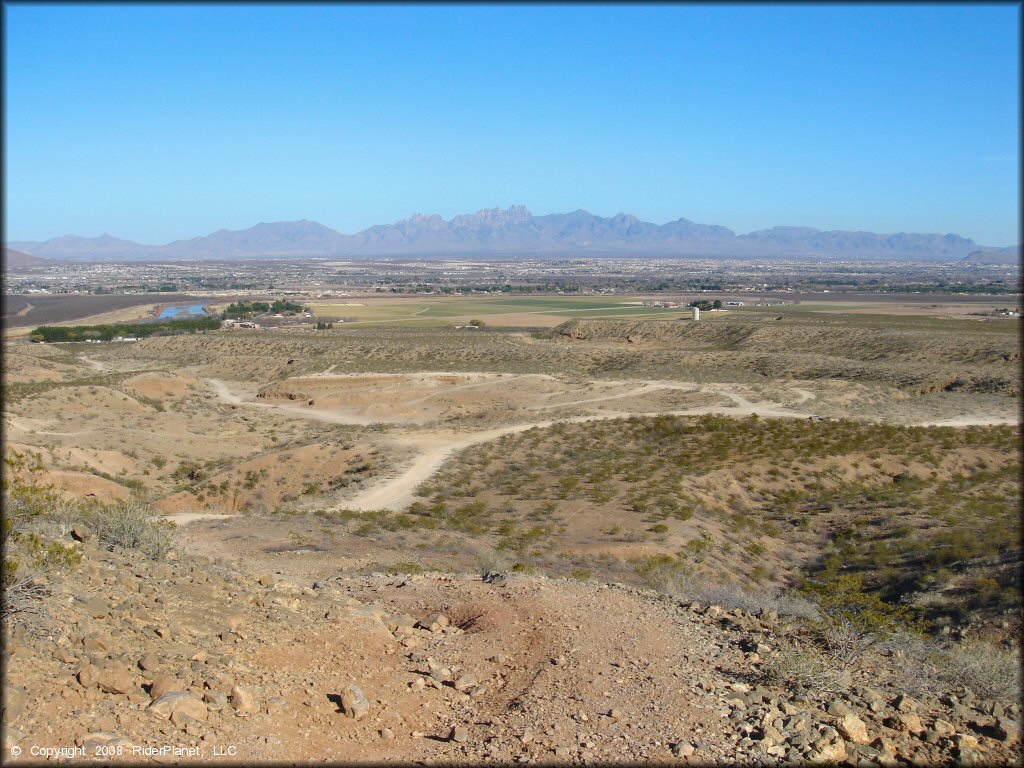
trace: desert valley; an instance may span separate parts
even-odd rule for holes
[[[792,275],[773,287],[638,292],[597,286],[515,295],[478,286],[400,294],[366,284],[169,293],[102,306],[105,296],[9,294],[4,340],[5,530],[8,554],[5,619],[4,744],[27,760],[306,762],[726,763],[999,764],[1020,760],[1019,650],[1020,614],[1020,327],[1016,293],[878,293],[856,285],[836,294]],[[196,305],[212,325],[175,332],[166,309]]]

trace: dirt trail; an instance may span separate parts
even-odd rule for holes
[[[795,387],[790,387],[790,391],[795,393],[801,398],[796,404],[801,404],[810,400],[817,399],[817,395],[809,390]]]
[[[176,513],[164,516],[163,518],[180,526],[199,520],[221,519],[237,517],[234,515],[221,514],[213,513]]]
[[[638,416],[694,416],[716,414],[739,417],[754,415],[769,418],[816,418],[817,414],[789,409],[767,401],[754,402],[733,389],[719,384],[705,385],[689,382],[644,381],[633,388],[620,393],[562,404],[532,406],[531,411],[625,398],[664,389],[684,389],[689,392],[719,394],[733,401],[733,406],[712,405],[679,410],[633,413],[613,411],[555,419],[540,420],[470,432],[439,430],[392,436],[391,443],[397,447],[414,449],[418,454],[415,459],[395,476],[382,478],[351,498],[341,502],[337,508],[365,511],[385,509],[398,512],[413,502],[415,489],[433,475],[453,454],[470,446],[534,428],[545,428],[557,422],[575,423]],[[342,424],[362,424],[381,423],[377,419],[338,412],[313,411],[292,405],[246,401],[231,391],[222,380],[207,379],[218,395],[227,402],[248,407],[277,409],[303,418]],[[962,417],[954,420],[926,423],[921,426],[961,426],[1017,423],[1013,420],[984,417]],[[799,404],[816,399],[815,394],[805,389],[789,388],[800,396]]]
[[[80,357],[81,360],[91,366],[95,370],[99,372],[107,370],[107,366],[103,362],[83,354]]]
[[[226,402],[230,404],[256,408],[274,409],[286,412],[302,418],[317,420],[330,423],[352,425],[366,425],[380,423],[387,423],[371,417],[347,414],[336,411],[311,411],[298,406],[278,403],[261,403],[244,400],[239,396],[231,392],[224,381],[212,378],[206,380],[214,389],[217,395]]]
[[[57,436],[62,437],[83,435],[95,433],[94,429],[65,432],[42,430],[27,426],[16,417],[7,416],[4,421],[9,427],[26,433],[38,435]]]
[[[1010,418],[992,417],[965,416],[946,420],[919,422],[914,426],[941,426],[958,427],[981,426],[1018,425],[1020,420]]]

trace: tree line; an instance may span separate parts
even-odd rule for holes
[[[128,323],[122,322],[110,324],[71,326],[39,326],[30,333],[30,339],[34,342],[56,343],[61,342],[78,342],[92,340],[110,341],[117,337],[134,337],[139,338],[157,335],[169,335],[214,330],[220,327],[220,319],[209,317],[198,318],[178,319],[155,323]]]

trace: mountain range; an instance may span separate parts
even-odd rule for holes
[[[453,255],[490,257],[639,256],[682,257],[785,257],[858,258],[950,261],[968,259],[982,263],[1012,263],[1020,258],[1020,246],[988,248],[955,234],[896,233],[892,234],[780,226],[739,235],[723,226],[701,224],[682,218],[659,226],[622,213],[606,218],[585,211],[535,216],[522,205],[505,209],[491,208],[445,220],[441,216],[417,214],[394,224],[374,226],[349,236],[313,221],[264,223],[239,231],[222,229],[205,236],[158,245],[145,245],[104,234],[98,237],[68,235],[44,241],[12,241],[6,247],[37,257],[70,261],[154,261],[231,260],[264,258],[429,256]]]

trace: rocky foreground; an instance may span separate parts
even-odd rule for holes
[[[4,648],[4,759],[12,764],[86,759],[98,762],[464,762],[583,763],[652,761],[691,764],[832,762],[856,765],[1020,763],[1020,704],[981,700],[966,689],[916,699],[897,687],[883,656],[831,692],[767,686],[761,673],[782,638],[800,634],[770,611],[752,614],[677,602],[650,591],[608,585],[499,575],[347,575],[305,585],[287,583],[277,574],[248,574],[241,565],[183,557],[156,564],[132,552],[100,550],[83,534],[84,562],[59,579],[51,578],[35,631],[14,627]]]

